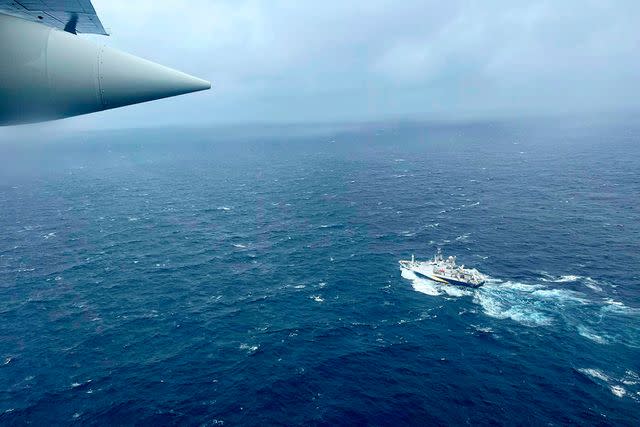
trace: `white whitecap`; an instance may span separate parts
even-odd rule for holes
[[[244,343],[242,343],[239,347],[239,349],[247,351],[248,353],[252,353],[258,350],[259,346],[257,345],[251,345]]]
[[[478,332],[480,332],[488,334],[494,332],[492,328],[490,327],[485,327],[477,325],[470,325]]]
[[[605,382],[609,382],[609,377],[601,371],[597,369],[589,368],[582,368],[578,369],[578,371],[585,375]]]
[[[640,308],[627,306],[623,303],[609,298],[602,301],[606,304],[601,310],[611,312],[618,314],[628,316],[636,316],[640,315]]]
[[[603,291],[602,287],[601,287],[594,282],[596,281],[587,281],[585,284],[586,287],[597,292],[603,292]]]
[[[84,382],[85,383],[80,383],[76,382],[72,383],[71,386],[72,388],[76,388],[81,386],[84,385],[91,383],[93,381],[90,379]]]
[[[608,343],[607,339],[599,335],[598,335],[593,331],[586,327],[582,325],[581,325],[577,328],[579,335],[580,335],[590,340],[599,344],[608,344]]]
[[[555,280],[553,280],[557,283],[574,282],[580,279],[581,278],[580,276],[572,275],[565,275],[561,276]]]
[[[636,385],[640,383],[640,376],[634,372],[630,370],[627,370],[624,376],[621,381],[624,384],[629,386],[630,385]]]
[[[461,235],[456,237],[455,240],[458,241],[464,242],[468,241],[468,239],[471,233],[465,233]]]
[[[611,387],[610,385],[611,392],[616,396],[622,398],[626,394],[626,390],[621,386],[617,385],[612,385]]]

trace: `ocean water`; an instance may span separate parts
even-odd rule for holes
[[[580,424],[633,425],[640,424],[640,126],[637,121],[596,122],[576,119],[534,122],[445,124],[407,123],[328,128],[172,129],[79,133],[45,142],[3,141],[0,151],[0,424],[282,425]],[[482,289],[470,290],[438,285],[399,271],[399,259],[431,257],[437,247],[492,277]]]

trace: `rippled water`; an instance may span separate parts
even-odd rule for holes
[[[583,423],[638,425],[640,414],[640,127],[629,123],[543,122],[511,124],[425,125],[382,125],[332,131],[295,129],[122,131],[79,135],[48,144],[5,142],[0,147],[0,423],[51,422],[175,424],[362,424],[499,423],[504,424]],[[491,276],[490,282],[476,291],[438,285],[399,270],[398,259],[431,256],[436,247]]]

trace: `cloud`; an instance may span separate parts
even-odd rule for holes
[[[326,0],[321,2],[237,0],[232,1],[184,0],[149,1],[94,0],[94,6],[113,37],[96,40],[213,81],[214,91],[89,116],[83,123],[88,126],[112,126],[151,125],[157,122],[208,122],[343,120],[413,115],[457,117],[463,115],[508,115],[637,108],[640,97],[640,31],[633,17],[640,16],[640,3],[632,1],[603,2],[591,1],[454,1],[378,0],[348,1]]]

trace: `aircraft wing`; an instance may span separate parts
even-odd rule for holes
[[[94,8],[90,0],[0,0],[0,12],[20,17],[29,20],[41,23],[48,26],[74,33],[78,33],[108,35],[96,13]]]
[[[48,121],[87,114],[209,89],[212,85],[207,81],[92,41],[87,37],[81,37],[74,34],[86,33],[107,35],[90,0],[0,0],[0,126]]]

